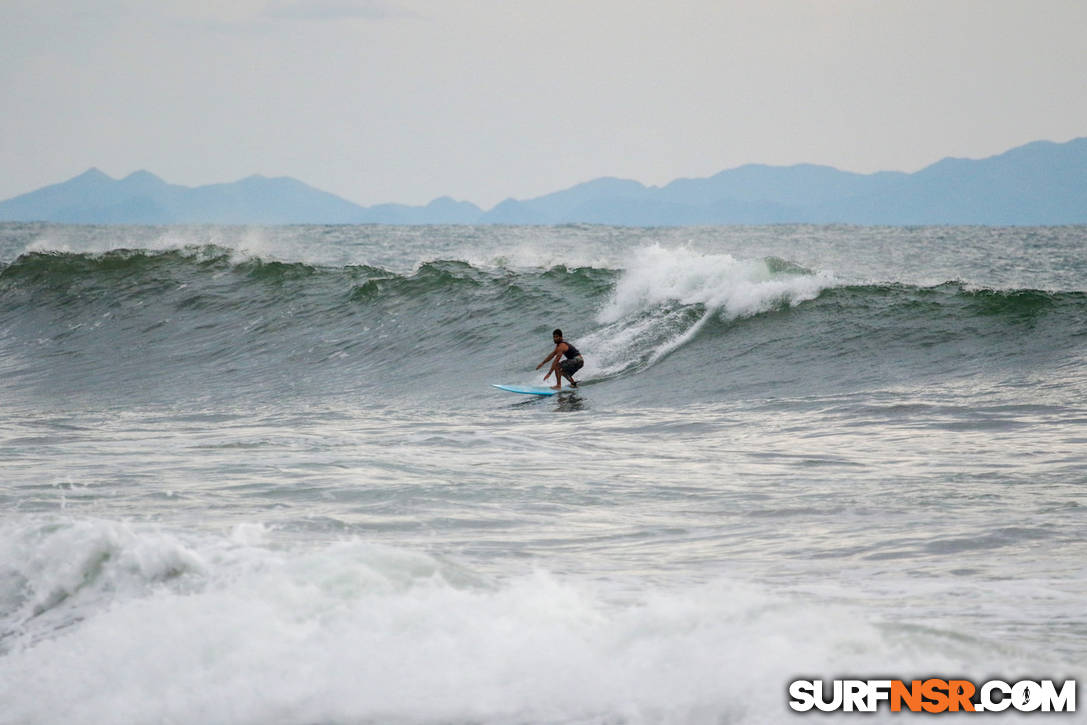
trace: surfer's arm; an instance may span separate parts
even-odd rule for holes
[[[556,344],[556,348],[539,364],[536,367],[537,370],[554,358],[560,353],[560,346]]]

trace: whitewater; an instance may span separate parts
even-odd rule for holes
[[[526,227],[108,227],[0,223],[0,723],[778,723],[804,719],[788,709],[788,683],[797,678],[1084,679],[1087,629],[1087,228],[777,226],[635,229],[598,226]],[[555,326],[586,356],[578,390],[539,400],[497,391],[489,383],[539,384]],[[884,712],[811,719],[897,721],[911,715]],[[1004,723],[1047,718],[1006,714]]]

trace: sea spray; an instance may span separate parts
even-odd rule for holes
[[[794,265],[784,265],[764,259],[739,260],[728,254],[706,254],[687,247],[667,248],[658,243],[636,249],[620,276],[609,299],[597,315],[601,328],[588,338],[586,347],[596,351],[595,360],[605,361],[586,366],[586,375],[611,376],[633,367],[647,368],[694,338],[708,321],[716,316],[726,320],[749,316],[814,299],[826,288],[835,284],[833,277],[824,273],[815,274]]]

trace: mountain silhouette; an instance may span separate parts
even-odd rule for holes
[[[97,224],[177,224],[200,223],[237,224],[544,224],[591,223],[632,226],[661,226],[797,223],[840,223],[870,225],[1055,225],[1087,223],[1087,137],[1063,143],[1037,141],[982,160],[946,158],[915,173],[887,172],[860,174],[809,164],[789,166],[744,165],[706,178],[678,179],[662,187],[647,187],[636,181],[606,177],[527,200],[508,199],[486,211],[473,204],[443,196],[424,206],[386,204],[364,207],[290,178],[248,177],[235,182],[192,187],[169,184],[148,171],[139,171],[117,181],[94,167],[72,179],[0,202],[0,221],[38,221]]]

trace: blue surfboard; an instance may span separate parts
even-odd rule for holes
[[[510,392],[530,395],[547,396],[553,395],[560,392],[549,387],[533,386],[505,385],[503,384],[492,384],[493,387]]]

